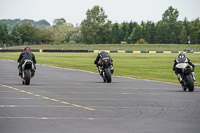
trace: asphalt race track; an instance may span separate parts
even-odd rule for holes
[[[18,76],[17,63],[13,61],[0,60],[0,133],[200,133],[200,88],[196,87],[194,92],[183,92],[180,85],[153,81],[126,78],[113,76],[113,83],[103,83],[101,78],[98,74],[87,72],[53,67],[41,65],[37,65],[36,76],[31,80],[31,84],[29,86],[21,84],[21,80]]]

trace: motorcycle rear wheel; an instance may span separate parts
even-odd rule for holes
[[[24,74],[25,78],[25,85],[29,85],[30,83],[31,75],[29,74],[31,74],[29,69],[26,69],[25,72],[25,76]]]
[[[105,77],[107,81],[107,83],[110,83],[112,80],[111,76],[111,72],[110,68],[107,68],[103,71],[105,71]]]
[[[188,90],[191,92],[194,91],[194,81],[192,77],[192,75],[186,75],[186,77],[188,84],[187,82],[188,86]]]

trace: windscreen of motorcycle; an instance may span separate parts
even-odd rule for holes
[[[186,67],[187,65],[187,63],[180,63],[176,65],[176,69],[177,68],[181,69]]]

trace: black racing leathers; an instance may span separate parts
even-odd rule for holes
[[[95,62],[94,60],[94,65],[95,63],[98,67],[100,63],[100,61],[104,58],[109,57],[111,61],[112,64],[113,60],[112,59],[107,52],[103,51],[101,53],[97,55]]]
[[[29,51],[25,51],[21,53],[19,57],[17,62],[19,63],[19,67],[21,67],[25,59],[29,59],[33,61],[33,62],[35,66],[36,62],[34,54]]]

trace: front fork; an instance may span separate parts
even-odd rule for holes
[[[182,83],[183,78],[182,80],[183,74],[182,76],[179,72],[177,75],[177,77],[180,83],[181,81]]]

